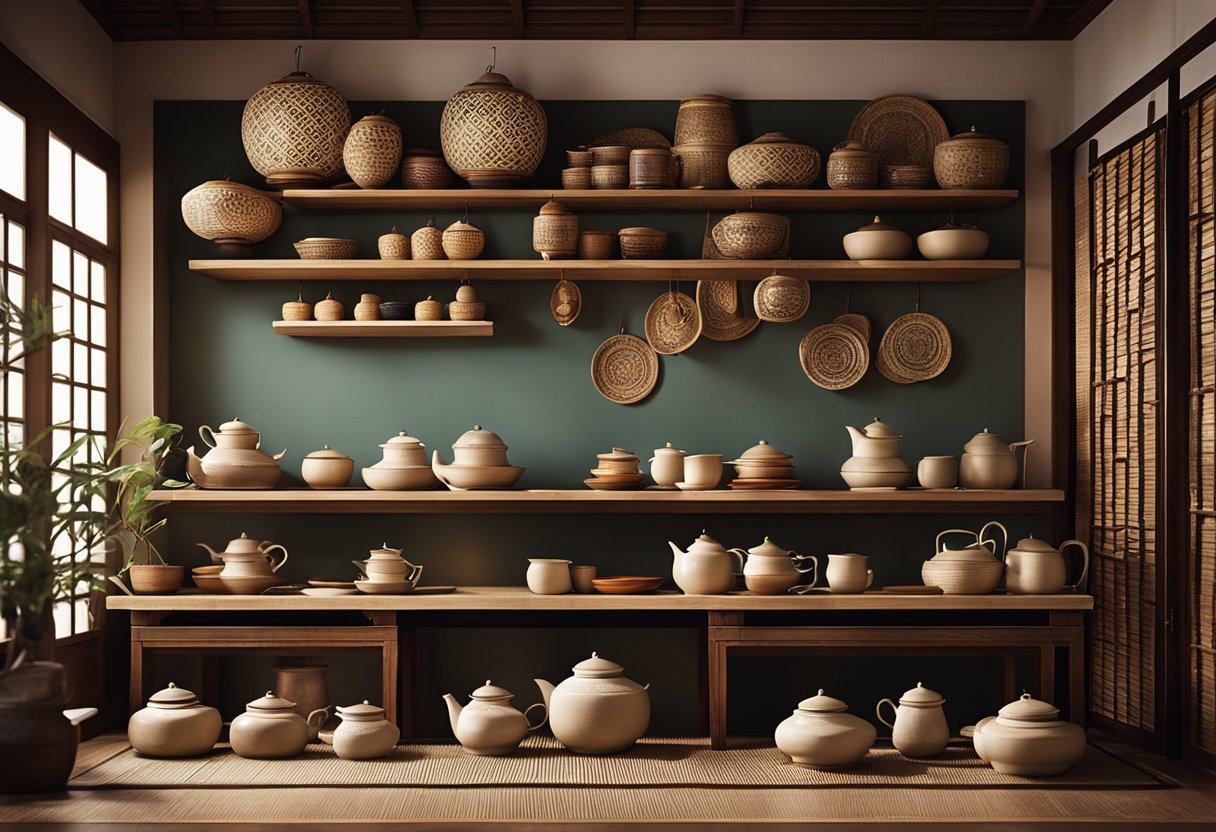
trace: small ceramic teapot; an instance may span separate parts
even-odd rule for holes
[[[343,759],[373,759],[383,757],[392,751],[400,737],[400,729],[384,718],[385,709],[370,704],[365,700],[360,704],[336,708],[337,715],[341,718],[341,723],[333,730],[332,743],[336,755]]]
[[[843,701],[827,696],[821,688],[817,695],[801,701],[793,714],[777,726],[775,740],[778,749],[791,758],[794,763],[817,769],[833,770],[848,767],[860,761],[874,744],[877,734],[873,725],[858,717],[845,713],[848,706]]]
[[[1056,719],[1060,711],[1048,703],[1035,699],[1025,692],[1020,699],[1001,708],[998,716],[984,718],[975,726],[973,739],[976,754],[1000,773],[1032,777],[1057,775],[1063,773],[1084,755],[1086,742],[1085,731],[1081,726]]]
[[[1005,571],[1003,552],[1008,540],[1006,528],[997,521],[990,521],[977,532],[959,529],[951,529],[940,532],[935,539],[935,556],[922,564],[921,575],[926,586],[937,586],[946,594],[987,594],[998,588]],[[965,535],[973,541],[967,546],[957,549],[950,549],[943,544],[943,539],[951,535]],[[996,540],[986,536],[991,528],[999,529],[1004,537],[999,546]]]
[[[889,699],[884,698],[877,703],[876,710],[877,719],[892,730],[892,742],[896,749],[905,757],[917,759],[932,757],[944,751],[949,741],[950,734],[943,707],[945,699],[919,682],[916,687],[906,692],[900,697],[898,707]],[[883,717],[882,706],[888,705],[894,713],[894,722],[889,722]]]
[[[982,432],[975,435],[965,446],[960,465],[959,480],[961,487],[969,489],[1010,489],[1018,480],[1018,467],[1016,448],[1027,448],[1035,440],[1024,440],[1008,444],[997,435],[984,428]],[[1026,477],[1027,459],[1024,454],[1022,467],[1024,488]]]
[[[664,448],[654,449],[654,456],[650,458],[650,473],[652,478],[659,487],[670,489],[676,489],[677,483],[684,480],[684,459],[686,452],[673,446],[672,442],[667,442]]]
[[[556,686],[542,679],[534,680],[541,690],[553,734],[568,750],[584,754],[608,754],[628,750],[645,733],[650,717],[649,685],[643,686],[625,677],[621,666],[592,653],[591,658],[574,665],[573,675]]]
[[[288,552],[282,545],[266,541],[260,541],[250,538],[243,531],[239,537],[229,541],[224,551],[218,552],[208,545],[200,542],[196,544],[210,553],[213,562],[224,564],[224,569],[219,573],[222,578],[270,578],[288,561]],[[282,554],[277,560],[273,554],[276,550]]]
[[[442,696],[447,705],[452,732],[465,750],[473,754],[495,756],[508,754],[515,750],[529,731],[537,730],[545,724],[547,716],[535,725],[530,724],[527,714],[536,708],[545,709],[542,703],[534,703],[522,713],[510,704],[514,694],[488,681],[483,686],[472,692],[470,704],[462,708],[457,699],[449,693]]]
[[[810,555],[801,555],[781,547],[766,536],[762,543],[748,550],[730,549],[730,553],[746,559],[742,570],[748,590],[758,594],[782,594],[798,583],[801,574],[813,570],[817,571],[818,559]]]
[[[368,559],[351,561],[371,581],[401,582],[416,585],[420,578],[424,568],[422,565],[416,565],[403,558],[401,549],[395,549],[383,544],[381,548],[370,550]]]
[[[1066,541],[1057,549],[1046,542],[1031,536],[1018,541],[1017,545],[1009,549],[1005,556],[1006,568],[1006,591],[1016,594],[1056,594],[1066,588],[1072,591],[1078,591],[1084,586],[1089,564],[1089,551],[1084,543],[1075,539]],[[1077,582],[1067,585],[1067,568],[1063,553],[1070,546],[1080,548],[1084,560]]]
[[[703,531],[686,552],[669,540],[669,544],[674,556],[673,577],[676,584],[686,595],[716,595],[728,593],[735,586],[734,567],[737,561],[741,571],[743,567],[742,556],[737,549],[734,554]]]
[[[170,682],[167,688],[152,695],[146,707],[133,714],[128,723],[128,739],[135,751],[146,756],[167,758],[200,756],[210,751],[218,740],[222,729],[222,721],[218,710],[201,704],[195,694]]]
[[[311,722],[323,723],[329,715],[325,708],[318,709],[309,714],[307,720],[293,711],[296,703],[275,696],[270,690],[264,696],[248,704],[246,712],[238,716],[231,722],[230,741],[232,749],[237,755],[249,758],[282,758],[291,757],[303,751],[308,741],[309,727]]]
[[[212,450],[200,459],[191,446],[187,453],[187,472],[191,480],[201,488],[242,489],[267,489],[275,487],[282,476],[278,461],[287,453],[285,449],[272,457],[260,450],[260,434],[251,426],[238,418],[222,424],[217,431],[206,425],[199,428],[199,436]]]
[[[476,425],[470,430],[465,432],[453,445],[454,462],[450,465],[442,463],[438,449],[432,453],[432,468],[436,476],[451,490],[465,490],[471,488],[508,488],[515,484],[525,469],[518,466],[511,466],[507,457],[508,447],[496,433]]]
[[[852,456],[842,465],[841,476],[852,489],[883,489],[902,488],[910,484],[912,477],[911,466],[898,456],[901,436],[876,417],[873,422],[863,428],[845,426],[852,441]]]

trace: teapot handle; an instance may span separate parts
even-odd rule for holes
[[[547,708],[543,702],[539,702],[531,705],[524,711],[524,715],[527,722],[529,731],[536,731],[543,727],[548,722],[548,712]],[[536,708],[540,708],[544,714],[540,721],[533,725],[528,715]]]
[[[327,705],[326,707],[316,709],[310,712],[306,718],[306,722],[311,728],[314,724],[314,718],[316,718],[316,727],[319,729],[329,717],[329,709]]]
[[[745,567],[746,551],[739,548],[733,548],[726,551],[737,558],[739,566],[739,571],[742,572]]]
[[[977,541],[982,544],[985,540],[985,533],[992,527],[996,527],[1002,532],[1003,540],[998,554],[995,538],[988,538],[988,541],[993,543],[993,553],[999,560],[1004,561],[1005,553],[1008,547],[1009,537],[1008,530],[997,520],[987,522],[982,528],[977,536]]]
[[[1023,447],[1022,474],[1022,489],[1026,488],[1028,473],[1029,447],[1035,440],[1031,439],[1010,443],[1009,447],[1011,452],[1016,456],[1016,451],[1018,447]]]
[[[883,715],[881,707],[885,704],[890,706],[894,717],[898,720],[898,710],[894,702],[888,698],[884,698],[877,703],[876,708],[876,715],[879,721],[884,725],[894,730],[894,723],[886,720]]]
[[[1061,553],[1070,546],[1074,546],[1080,548],[1083,556],[1083,566],[1080,575],[1075,583],[1070,585],[1066,585],[1064,589],[1070,589],[1074,591],[1081,591],[1085,584],[1088,572],[1089,564],[1089,550],[1085,543],[1079,540],[1073,539],[1064,542],[1059,548]]]
[[[791,558],[794,563],[794,569],[800,573],[804,574],[813,570],[816,576],[815,580],[817,583],[818,575],[818,561],[816,557],[812,555],[802,555],[795,552],[790,552]],[[800,562],[811,560],[811,565],[803,567]]]
[[[214,440],[214,429],[207,425],[201,425],[198,430],[198,434],[203,443],[214,450],[217,446]]]
[[[410,564],[407,560],[406,563],[410,566],[410,570],[407,575],[406,580],[408,582],[417,582],[420,578],[424,569],[423,565],[418,565]]]
[[[970,536],[978,543],[980,535],[972,531],[960,529],[948,529],[938,533],[935,540],[934,556],[942,550],[942,540],[945,536],[953,534],[962,534]]]
[[[272,572],[276,572],[288,561],[288,553],[285,547],[280,544],[273,543],[260,550],[271,564]],[[277,550],[281,551],[282,556],[277,563],[271,553]]]

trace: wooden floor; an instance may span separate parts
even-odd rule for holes
[[[128,829],[138,827],[139,832],[180,828],[198,832],[213,825],[280,832],[289,823],[292,832],[332,832],[332,824],[354,824],[361,830],[385,830],[409,823],[425,828],[452,830],[596,830],[661,828],[667,832],[728,827],[732,830],[812,827],[818,830],[906,830],[908,823],[949,830],[1080,830],[1115,825],[1128,830],[1216,830],[1216,781],[1189,765],[1148,755],[1102,737],[1099,743],[1180,783],[1180,788],[1136,791],[881,789],[632,789],[514,788],[418,789],[400,788],[168,789],[133,791],[76,791],[63,795],[21,798],[0,796],[0,824],[5,830]],[[111,734],[83,744],[78,763],[86,767],[126,743],[123,734]]]

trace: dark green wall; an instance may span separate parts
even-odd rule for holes
[[[851,452],[844,424],[863,425],[878,415],[905,434],[901,453],[911,464],[924,454],[960,452],[963,443],[985,425],[1010,440],[1023,438],[1023,277],[1020,271],[987,283],[922,286],[922,308],[943,318],[951,330],[955,355],[947,372],[930,383],[901,387],[872,372],[848,392],[830,393],[810,384],[798,366],[797,345],[808,329],[845,311],[846,284],[815,283],[809,315],[794,325],[765,324],[741,342],[717,343],[703,339],[684,355],[663,358],[659,388],[643,403],[627,408],[607,402],[593,388],[587,371],[593,351],[621,322],[640,335],[645,308],[666,284],[581,282],[586,307],[573,327],[557,327],[548,314],[549,283],[484,281],[477,285],[497,326],[494,338],[425,340],[294,339],[273,335],[269,324],[297,288],[291,283],[218,282],[187,271],[188,259],[215,257],[214,248],[188,231],[177,213],[180,196],[202,180],[224,176],[257,185],[239,142],[240,102],[159,102],[156,109],[156,195],[167,242],[170,296],[170,417],[188,431],[239,415],[261,429],[267,449],[289,448],[283,469],[294,479],[302,455],[328,442],[366,465],[380,458],[378,444],[403,427],[448,457],[450,443],[476,422],[497,431],[511,447],[511,462],[529,467],[521,487],[579,487],[597,452],[618,444],[643,454],[669,440],[688,451],[737,454],[762,437],[795,456],[798,475],[814,488],[841,487],[837,468]],[[432,582],[522,584],[526,556],[559,555],[599,565],[601,573],[669,574],[668,538],[685,544],[704,527],[728,545],[754,546],[767,533],[787,546],[814,553],[847,550],[870,553],[879,583],[916,582],[936,529],[979,524],[966,517],[342,516],[174,516],[170,549],[180,562],[202,563],[196,540],[219,544],[243,530],[289,546],[291,578],[348,572],[347,561],[383,541],[404,547]],[[564,677],[566,667],[595,649],[622,662],[636,679],[653,681],[657,731],[695,730],[695,642],[691,629],[665,631],[433,630],[421,639],[423,670],[419,706],[425,733],[445,733],[438,693],[465,693],[491,675],[528,701],[531,676]],[[767,730],[787,707],[820,685],[855,695],[854,709],[866,714],[868,700],[901,692],[920,678],[915,670],[884,659],[882,681],[829,659],[763,660],[737,674],[732,723],[741,730]],[[622,125],[651,126],[671,135],[676,102],[547,102],[551,146],[534,184],[556,183],[564,150]],[[827,152],[845,133],[861,102],[741,101],[734,106],[743,137],[778,129]],[[313,212],[287,207],[281,231],[256,249],[257,257],[294,257],[291,241],[314,235],[355,237],[373,257],[376,237],[394,225],[407,232],[424,223],[427,215],[407,212]],[[1022,187],[1023,102],[937,101],[952,133],[975,126],[1012,144],[1011,187]],[[999,705],[1000,669],[991,663],[950,660],[924,670],[949,698],[969,701],[971,719]],[[793,214],[792,257],[843,258],[840,237],[871,219],[865,215]],[[649,225],[672,232],[670,256],[698,257],[705,216],[667,213],[643,215],[584,214],[583,229]],[[487,233],[486,257],[530,258],[531,210],[472,213],[470,219]],[[915,285],[855,285],[851,307],[871,317],[876,333],[915,305]],[[402,124],[409,146],[436,146],[440,103],[356,102],[354,116],[383,108]],[[959,213],[992,234],[991,258],[1023,257],[1023,201],[998,211]],[[452,283],[305,284],[305,296],[315,302],[329,289],[350,305],[362,290],[412,302],[428,294],[450,300]],[[229,711],[267,686],[265,662],[234,659],[226,696]],[[337,675],[335,698],[365,698],[375,678],[362,672]],[[883,218],[915,234],[946,222],[946,214],[888,214]],[[1013,518],[1010,531],[1045,533],[1042,519]],[[458,218],[454,212],[438,212],[440,228]]]

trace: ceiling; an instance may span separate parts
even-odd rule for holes
[[[1112,0],[80,0],[114,40],[121,41],[192,39],[516,39],[900,39],[1065,40],[1075,38]]]

